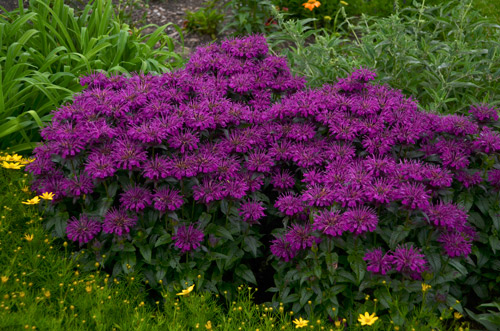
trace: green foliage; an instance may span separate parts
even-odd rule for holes
[[[186,20],[184,23],[184,29],[188,31],[194,31],[203,34],[210,35],[212,39],[216,39],[216,35],[218,31],[218,26],[224,20],[224,15],[219,9],[215,7],[218,1],[219,0],[212,0],[206,2],[204,7],[201,8],[194,12],[190,11],[186,11]]]
[[[73,93],[81,91],[82,87],[78,83],[79,76],[97,71],[106,71],[114,73],[127,73],[136,71],[164,73],[184,62],[174,51],[174,41],[162,33],[168,25],[157,27],[156,31],[149,35],[141,35],[141,31],[145,28],[130,30],[127,25],[121,25],[115,19],[111,1],[97,0],[89,3],[80,14],[76,15],[74,9],[64,4],[62,0],[32,0],[28,9],[20,9],[3,15],[0,19],[0,149],[9,146],[15,151],[28,150],[34,148],[34,142],[39,141],[38,129],[51,119],[50,112],[71,99]]]
[[[466,309],[468,314],[477,322],[484,326],[489,331],[497,330],[500,323],[500,302],[496,301],[498,302],[494,302],[480,305],[479,308],[483,309],[486,308],[496,308],[496,310],[492,310],[488,309],[488,312],[480,314],[476,314]]]
[[[128,24],[132,27],[136,27],[144,25],[146,23],[147,11],[146,11],[149,6],[143,1],[139,0],[121,0],[114,6],[116,13],[116,17],[118,21]],[[138,20],[136,20],[132,17],[134,12],[142,12],[141,18]]]
[[[479,102],[500,103],[500,83],[498,78],[500,73],[500,53],[498,47],[500,39],[500,27],[482,17],[471,8],[471,1],[450,1],[440,7],[429,7],[421,5],[415,8],[409,8],[387,18],[375,18],[364,16],[355,24],[347,17],[343,26],[350,34],[348,40],[333,33],[312,30],[308,25],[308,20],[284,21],[283,16],[276,12],[281,30],[271,35],[269,39],[274,48],[279,52],[279,44],[287,41],[291,46],[283,50],[289,61],[292,69],[297,74],[307,76],[309,85],[316,86],[336,81],[337,77],[344,77],[350,68],[362,66],[375,69],[381,81],[412,95],[430,110],[442,113],[465,112],[468,105]],[[316,35],[313,43],[305,43],[312,35]]]
[[[228,30],[233,31],[235,35],[241,35],[253,33],[266,33],[272,30],[276,22],[273,21],[271,14],[272,3],[268,0],[231,0],[228,5],[232,13],[231,16],[231,20],[225,26],[222,31]]]

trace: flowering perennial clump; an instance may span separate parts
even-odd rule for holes
[[[335,84],[312,90],[304,88],[304,79],[291,76],[285,58],[269,55],[265,37],[252,36],[199,48],[184,69],[158,76],[138,75],[129,78],[96,74],[81,79],[84,91],[54,113],[52,124],[42,130],[44,142],[35,149],[35,161],[25,167],[34,175],[33,189],[38,193],[53,192],[53,205],[72,205],[78,201],[83,209],[77,212],[74,206],[65,224],[68,238],[82,244],[92,242],[96,248],[125,242],[145,233],[157,244],[146,250],[143,238],[132,242],[156,269],[172,250],[181,256],[214,250],[219,254],[211,260],[199,256],[200,261],[217,261],[217,268],[234,268],[246,253],[222,254],[220,248],[233,242],[246,244],[245,252],[261,254],[257,247],[264,246],[280,261],[292,263],[325,242],[340,242],[349,237],[361,240],[378,232],[404,225],[414,231],[429,231],[432,242],[440,244],[448,257],[467,257],[476,235],[463,206],[441,194],[452,188],[468,189],[486,181],[500,190],[500,172],[491,169],[485,176],[468,168],[473,159],[500,151],[500,135],[489,128],[488,123],[497,120],[496,110],[485,105],[471,107],[471,116],[443,116],[419,111],[414,100],[387,86],[371,84],[377,74],[361,67]],[[369,271],[384,275],[391,272],[415,279],[431,268],[421,247],[412,242],[384,249],[379,243],[365,253]],[[259,233],[259,229],[272,230],[275,239],[257,244],[258,238],[272,233]],[[179,257],[173,257],[168,266],[179,272]],[[238,269],[237,275],[249,275],[245,270]],[[219,261],[221,257],[229,258],[224,264]],[[255,237],[248,238],[251,227]]]

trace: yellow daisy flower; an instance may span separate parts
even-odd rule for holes
[[[26,201],[22,201],[23,204],[30,205],[38,204],[41,201],[39,197],[37,196],[36,196],[32,199],[30,199]]]
[[[188,294],[193,290],[195,285],[194,284],[192,285],[186,289],[182,290],[181,292],[176,294],[176,295],[180,295],[183,296]]]
[[[33,240],[34,236],[33,234],[25,234],[24,237],[25,240],[29,242],[31,242]]]
[[[5,162],[6,161],[20,162],[22,160],[22,156],[18,155],[19,154],[15,154],[11,156],[10,155],[6,155],[4,158]]]
[[[369,326],[374,324],[378,318],[375,313],[374,313],[370,315],[369,314],[368,312],[365,312],[365,314],[360,314],[358,320],[361,324],[362,326],[366,325],[370,325]]]
[[[45,200],[53,200],[54,194],[55,193],[49,192],[45,192],[41,195],[39,195],[39,197]]]
[[[308,320],[301,319],[303,318],[301,317],[298,319],[294,319],[293,322],[296,326],[296,328],[300,328],[307,327],[307,326],[309,322]]]
[[[2,166],[4,168],[9,169],[13,169],[17,170],[21,169],[24,165],[17,162],[9,162],[3,161]]]

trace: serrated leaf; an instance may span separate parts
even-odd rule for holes
[[[218,226],[216,231],[216,235],[223,237],[231,241],[234,241],[233,237],[229,231],[224,227],[222,226]]]
[[[171,242],[171,238],[170,234],[166,233],[168,234],[164,234],[158,238],[156,242],[154,247],[159,247],[157,246],[163,245],[167,243]]]
[[[139,250],[142,256],[149,265],[151,263],[152,251],[151,247],[148,245],[141,245],[137,247],[139,247]]]
[[[256,285],[257,283],[256,279],[253,273],[246,265],[242,264],[241,264],[236,268],[235,273],[238,277],[239,277],[252,284]]]

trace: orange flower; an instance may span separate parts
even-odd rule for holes
[[[318,7],[322,4],[318,1],[314,0],[308,0],[308,2],[302,4],[305,8],[310,10],[311,11],[316,7]]]

